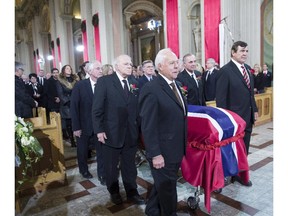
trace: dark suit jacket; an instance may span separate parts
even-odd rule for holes
[[[137,120],[138,112],[137,106],[138,96],[138,90],[134,91],[130,88],[128,100],[125,96],[123,88],[118,78],[116,73],[99,78],[95,89],[93,102],[92,113],[92,117],[94,133],[97,134],[101,132],[105,132],[107,136],[107,140],[105,140],[105,145],[117,148],[122,148],[124,145],[124,143],[131,146],[136,146],[139,133],[138,128],[138,124]]]
[[[254,118],[254,112],[258,111],[255,100],[254,95],[254,82],[253,77],[250,72],[247,66],[245,65],[247,71],[249,75],[251,88],[249,89],[241,73],[236,65],[231,61],[222,67],[219,71],[216,80],[216,103],[217,107],[225,108],[234,112],[244,119],[247,125],[253,124],[255,119]]]
[[[58,94],[57,90],[57,86],[58,80],[56,80],[52,77],[50,77],[47,81],[47,107],[50,111],[51,109],[58,110],[60,109],[60,103],[56,103],[55,101],[55,97],[59,97]]]
[[[88,79],[82,80],[76,83],[72,91],[70,105],[70,111],[72,123],[72,129],[73,131],[82,130],[82,134],[85,135],[89,136],[93,134],[92,115],[92,111],[93,93],[89,77]]]
[[[42,88],[43,89],[42,92],[41,98],[39,100],[39,105],[37,106],[45,107],[45,108],[47,107],[48,99],[47,95],[48,89],[48,81],[45,77],[43,80],[43,85],[41,84],[40,83],[39,77],[37,77],[37,81],[38,83]]]
[[[38,83],[36,84],[37,90],[35,90],[38,95],[39,93],[40,97],[38,98],[37,99],[34,95],[34,90],[33,86],[31,82],[29,82],[29,83],[25,85],[26,89],[26,91],[32,98],[38,102],[38,107],[45,107],[43,103],[44,91],[43,87],[42,85]]]
[[[206,78],[208,71],[206,71],[203,73],[202,80],[204,92],[205,100],[207,101],[211,101],[215,100],[216,90],[216,76],[218,71],[217,69],[213,69],[212,73],[209,76],[207,80],[206,79]]]
[[[15,76],[15,115],[19,117],[25,118],[29,118],[33,117],[32,108],[37,106],[34,101],[34,100],[26,91],[25,85],[22,79],[17,76]]]
[[[142,76],[138,79],[139,87],[140,90],[147,82],[149,82],[148,78],[144,75]]]
[[[264,76],[265,87],[271,87],[272,86],[272,82],[273,78],[272,72],[268,71],[266,75],[267,76]]]
[[[159,75],[151,81],[145,84],[140,93],[139,100],[139,104],[141,124],[141,129],[145,145],[146,154],[149,159],[161,154],[167,163],[176,163],[181,162],[182,158],[185,153],[186,139],[186,124],[187,104],[183,96],[182,97],[185,104],[185,114],[182,106],[177,99],[171,88],[161,75]],[[178,90],[181,91],[178,86]]]
[[[265,84],[265,80],[264,80],[265,78],[263,73],[261,72],[260,71],[257,75],[253,75],[254,79],[254,88],[258,89],[257,90],[257,92],[263,93],[264,92]]]
[[[187,103],[190,105],[200,105],[204,106],[206,105],[203,90],[203,85],[201,80],[198,80],[199,87],[198,89],[197,85],[194,80],[188,73],[185,69],[180,73],[178,75],[177,80],[181,82],[182,86],[187,86],[188,90],[187,99]]]

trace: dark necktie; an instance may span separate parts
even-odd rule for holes
[[[243,71],[243,77],[249,89],[250,89],[250,82],[247,71],[246,70],[244,66],[242,65],[241,67]]]
[[[195,82],[198,89],[198,83],[194,73],[192,73],[191,77]]]
[[[124,93],[126,97],[127,98],[128,98],[129,92],[127,81],[128,80],[122,80],[122,81],[124,84]]]
[[[212,72],[208,71],[207,73],[206,80],[206,82],[209,78],[211,74],[210,73]]]
[[[94,95],[96,84],[95,82],[93,89],[93,93]]]
[[[174,93],[178,101],[181,105],[183,108],[183,105],[179,95],[176,88],[175,83],[172,82],[170,85],[171,86]]]

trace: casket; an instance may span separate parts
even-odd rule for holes
[[[229,176],[239,175],[244,183],[248,182],[249,178],[249,168],[246,154],[246,150],[243,138],[246,125],[245,121],[239,116],[233,112],[224,109],[212,107],[188,105],[188,110],[187,123],[188,121],[187,132],[187,140],[186,153],[182,160],[181,167],[183,178],[192,185],[196,187],[200,186],[204,189],[205,203],[206,208],[210,213],[210,192],[224,187],[224,177]]]

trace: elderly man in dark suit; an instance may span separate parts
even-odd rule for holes
[[[207,70],[203,73],[202,79],[204,94],[206,102],[207,101],[211,101],[215,100],[216,90],[216,78],[218,70],[215,67],[215,60],[212,58],[208,58],[206,62],[206,66]]]
[[[93,178],[92,174],[89,172],[87,162],[89,144],[93,144],[96,145],[97,163],[97,173],[99,181],[103,186],[105,183],[105,177],[103,163],[102,151],[101,146],[97,139],[96,135],[94,134],[92,120],[92,113],[93,95],[95,86],[98,78],[102,76],[102,64],[98,61],[91,63],[87,63],[86,67],[90,77],[87,79],[82,80],[76,83],[72,91],[70,107],[70,111],[72,123],[72,127],[73,133],[77,140],[77,155],[79,170],[84,178]]]
[[[231,61],[226,64],[219,70],[218,75],[216,79],[216,103],[217,107],[225,108],[232,111],[236,113],[245,120],[246,124],[245,132],[244,141],[246,148],[247,154],[248,156],[251,135],[253,123],[257,120],[258,116],[258,111],[255,100],[254,95],[254,84],[253,77],[250,73],[249,66],[244,64],[248,56],[248,52],[247,43],[242,41],[238,41],[233,44],[231,51]],[[252,182],[250,180],[245,186],[252,186]],[[238,178],[234,179],[242,184],[245,184]]]
[[[139,98],[139,102],[141,125],[141,129],[145,145],[146,153],[151,169],[151,172],[154,180],[154,184],[144,213],[150,216],[155,215],[165,215],[176,216],[177,204],[177,193],[176,184],[178,176],[177,175],[185,150],[186,138],[186,118],[187,110],[186,102],[180,90],[175,81],[179,71],[177,56],[169,49],[162,49],[157,55],[155,61],[155,65],[159,73],[157,77],[152,81],[146,84],[142,89]]]
[[[29,118],[33,117],[32,107],[38,107],[38,102],[31,97],[31,96],[26,93],[26,90],[25,85],[21,77],[22,76],[24,71],[23,66],[21,63],[17,62],[15,62],[15,115],[19,117],[25,118]]]
[[[182,85],[187,87],[188,94],[187,95],[187,101],[189,105],[200,105],[204,106],[206,105],[203,91],[203,85],[201,79],[197,79],[197,74],[201,74],[200,72],[196,70],[196,59],[195,55],[191,54],[185,54],[183,58],[183,62],[184,70],[180,73],[178,75],[177,79]]]
[[[119,176],[118,165],[120,161],[120,164],[121,175],[128,200],[138,204],[144,204],[144,198],[139,195],[136,182],[137,172],[135,164],[135,156],[137,149],[137,142],[139,134],[137,118],[138,114],[137,101],[138,103],[138,91],[127,79],[132,72],[132,61],[130,56],[126,55],[121,55],[116,58],[114,67],[116,72],[110,75],[104,76],[98,80],[95,90],[92,112],[92,116],[94,131],[102,145],[105,172],[107,177],[106,182],[107,188],[111,196],[111,201],[117,205],[123,203],[122,198],[119,192]]]

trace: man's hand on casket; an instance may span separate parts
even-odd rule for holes
[[[165,166],[165,164],[164,159],[162,155],[160,155],[153,157],[152,161],[153,165],[153,166],[155,169],[159,169]]]

